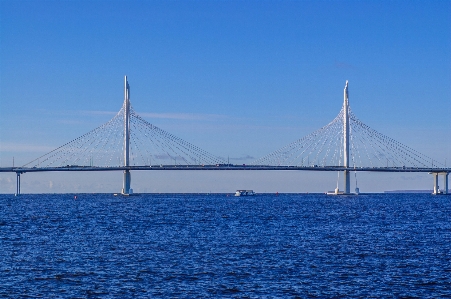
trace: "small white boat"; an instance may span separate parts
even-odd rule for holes
[[[326,192],[326,195],[358,195],[359,193],[359,188],[357,188],[355,189],[355,193],[345,193],[344,191],[340,191],[337,187],[334,191],[330,191]]]
[[[237,190],[235,194],[235,196],[251,196],[255,195],[254,191],[252,190]]]

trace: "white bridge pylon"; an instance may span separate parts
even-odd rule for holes
[[[130,94],[130,90],[129,85],[127,80],[127,76],[125,76],[124,81],[124,122],[124,165],[125,167],[129,166],[130,150]],[[128,195],[134,192],[131,188],[131,177],[130,170],[126,169],[128,170],[124,170],[123,184],[122,193],[124,195]]]
[[[153,125],[142,118],[134,111],[130,101],[130,86],[125,75],[124,82],[124,102],[122,108],[110,121],[38,158],[24,165],[23,168],[30,168],[79,167],[112,167],[145,166],[152,167],[169,165],[182,166],[209,165],[226,164],[222,159]],[[122,193],[126,195],[132,193],[130,170],[124,170],[124,175]]]
[[[312,133],[289,144],[255,161],[253,165],[325,167],[340,166],[353,169],[362,168],[386,169],[395,168],[421,168],[444,169],[442,165],[435,160],[391,138],[376,131],[359,120],[352,111],[349,104],[349,98],[348,81],[346,81],[344,92],[344,102],[341,110],[334,120],[325,126]],[[350,170],[344,170],[344,194],[350,194]]]
[[[344,143],[343,141],[344,165],[345,167],[349,167],[349,138],[350,130],[349,111],[348,88],[348,80],[346,83],[344,90],[343,116],[343,135]],[[350,174],[348,170],[344,170],[344,190],[345,194],[350,194]],[[337,191],[338,193],[338,188]]]

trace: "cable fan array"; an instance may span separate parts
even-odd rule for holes
[[[87,133],[28,163],[23,167],[48,167],[81,166],[114,167],[124,165],[124,124],[125,102],[120,111],[110,121]],[[223,160],[151,124],[139,116],[130,105],[130,166],[172,165],[207,165],[226,164]],[[374,130],[359,120],[349,108],[350,147],[349,151],[350,167],[403,167],[428,168],[443,167],[440,163]],[[312,133],[274,152],[255,161],[252,165],[281,166],[343,166],[343,142],[344,110],[343,106],[336,118],[327,125]]]
[[[23,167],[48,167],[81,166],[114,167],[124,165],[124,119],[125,107],[125,102],[123,107],[110,121],[83,135],[32,161],[28,163]],[[130,166],[172,165],[208,165],[223,164],[224,161],[193,145],[151,124],[142,118],[130,107]]]
[[[441,166],[438,162],[400,143],[395,140],[380,133],[371,128],[359,120],[352,112],[349,107],[350,147],[350,167],[407,167],[424,168]],[[255,161],[254,165],[289,166],[343,166],[343,148],[344,108],[343,107],[336,118],[327,125],[312,133],[274,152]]]

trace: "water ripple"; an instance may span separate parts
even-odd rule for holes
[[[451,298],[451,197],[408,194],[363,195],[356,197],[329,197],[322,195],[260,195],[255,197],[237,198],[220,195],[144,195],[126,198],[103,194],[78,194],[76,201],[73,194],[57,195],[23,195],[19,197],[0,195],[0,296],[15,298],[221,298],[301,298],[348,297],[399,298],[403,297],[424,298]]]

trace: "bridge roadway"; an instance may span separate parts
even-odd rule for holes
[[[406,167],[356,167],[330,166],[273,166],[243,165],[224,165],[167,165],[145,166],[128,166],[106,167],[84,166],[46,167],[41,168],[11,167],[4,167],[0,168],[0,172],[13,172],[18,173],[41,172],[68,171],[105,171],[144,170],[204,170],[240,170],[259,171],[263,170],[267,171],[280,170],[317,171],[346,171],[373,172],[393,172],[438,173],[447,174],[451,173],[451,168],[428,168]]]

